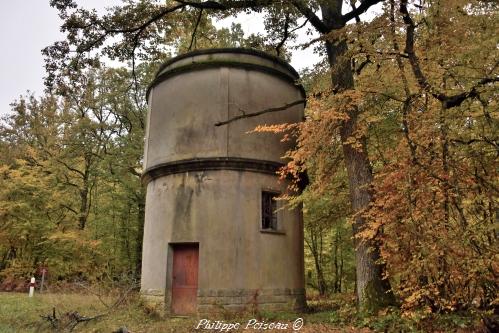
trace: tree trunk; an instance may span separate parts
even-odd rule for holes
[[[327,291],[327,285],[324,276],[323,270],[322,249],[323,238],[322,231],[316,226],[309,226],[310,242],[307,242],[308,245],[313,257],[317,276],[317,287],[320,296],[324,296]]]
[[[80,230],[84,230],[86,225],[90,209],[89,197],[90,185],[89,180],[90,176],[90,172],[91,158],[90,154],[86,152],[84,158],[85,168],[82,174],[82,187],[80,190],[80,208],[78,220],[78,225]]]
[[[339,251],[340,253],[339,246],[340,239],[339,235],[339,231],[337,228],[335,231],[333,250],[332,248],[333,254],[334,278],[333,285],[333,293],[337,293],[341,292],[342,266],[343,264],[341,259],[341,266],[339,265],[338,261]]]
[[[321,296],[325,296],[327,292],[327,285],[324,277],[322,261],[320,258],[323,256],[321,254],[320,257],[316,255],[314,255],[314,260],[317,274],[317,278],[319,294]]]
[[[354,238],[366,225],[366,221],[359,212],[367,209],[372,199],[370,187],[373,177],[367,150],[367,142],[365,136],[360,139],[361,149],[355,148],[347,142],[357,129],[359,112],[358,108],[354,108],[348,113],[349,119],[343,122],[340,128],[340,135],[342,143],[344,158],[347,171],[352,208],[355,215],[355,220],[353,224],[353,230]],[[361,242],[355,237],[356,269],[356,290],[359,306],[364,311],[373,312],[382,307],[394,303],[394,298],[388,281],[383,279],[383,266],[377,263],[379,257],[379,247],[373,242]],[[326,41],[326,49],[331,70],[331,79],[333,91],[337,93],[345,90],[354,88],[353,74],[349,58],[345,56],[347,49],[346,40]]]

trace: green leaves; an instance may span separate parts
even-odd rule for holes
[[[130,81],[130,73],[124,69],[105,69],[89,72],[70,87],[71,94],[61,97],[48,95],[39,99],[32,97],[23,98],[13,105],[13,113],[0,125],[0,252],[2,275],[23,274],[27,270],[34,270],[41,264],[49,265],[53,275],[70,280],[79,272],[81,278],[96,278],[109,272],[94,269],[98,266],[105,267],[117,274],[125,270],[135,274],[139,268],[134,264],[140,260],[140,247],[143,218],[141,210],[144,200],[139,176],[141,165],[145,108],[145,103],[136,104]],[[137,78],[146,78],[151,69],[141,65],[137,72]],[[17,261],[25,263],[22,267],[17,265]]]

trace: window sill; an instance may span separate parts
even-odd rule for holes
[[[260,229],[260,233],[266,233],[280,235],[285,235],[285,232],[281,230],[265,229]]]

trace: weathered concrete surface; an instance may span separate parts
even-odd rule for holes
[[[229,156],[280,162],[283,155],[294,143],[281,144],[279,136],[269,133],[246,133],[261,124],[295,123],[303,120],[303,105],[298,105],[285,110],[233,122],[223,126],[215,126],[215,123],[227,120],[244,113],[248,114],[269,108],[281,106],[303,98],[301,90],[294,85],[270,73],[250,69],[233,67],[211,67],[200,70],[187,71],[171,77],[151,88],[149,95],[150,112],[148,118],[144,167],[146,171],[159,164],[186,159]],[[269,60],[249,55],[244,55],[252,62],[256,59],[272,67],[277,66]],[[235,53],[233,61],[240,60],[242,55]],[[199,64],[201,60],[189,58]]]
[[[282,305],[291,308],[301,307],[303,295],[303,229],[300,211],[283,209],[279,212],[280,234],[264,233],[260,232],[260,194],[262,189],[285,191],[285,184],[279,183],[275,176],[255,173],[248,174],[243,171],[216,171],[176,174],[154,180],[148,184],[143,256],[142,291],[148,293],[167,294],[166,301],[168,305],[171,276],[168,271],[169,243],[199,242],[199,270],[198,295],[202,297],[219,296],[217,304],[227,304],[226,294],[236,290],[252,291],[243,295],[235,304],[251,304],[254,295],[257,303],[291,303]],[[268,296],[262,294],[263,290],[287,289],[302,290],[293,297],[288,293],[289,297],[283,292]],[[213,295],[212,291],[221,291]]]
[[[261,232],[261,190],[285,192],[287,183],[279,181],[276,175],[268,171],[239,167],[230,169],[224,168],[190,171],[188,166],[183,169],[148,178],[143,253],[141,292],[149,298],[164,302],[168,310],[171,300],[172,243],[199,243],[198,312],[218,311],[222,308],[236,310],[254,308],[274,310],[299,309],[304,305],[303,228],[301,211],[282,209],[278,212],[278,233]],[[279,137],[273,134],[246,134],[259,124],[274,124],[302,121],[304,108],[300,105],[286,110],[240,120],[218,127],[213,124],[232,118],[244,112],[249,113],[284,105],[303,98],[301,90],[289,80],[273,72],[251,67],[237,67],[237,62],[256,64],[284,72],[291,77],[295,74],[282,64],[257,55],[240,53],[232,54],[222,53],[224,62],[230,58],[231,64],[185,71],[164,79],[153,86],[149,93],[150,111],[147,124],[146,151],[144,165],[146,172],[176,162],[204,158],[246,159],[253,161],[284,162],[281,158],[293,143],[281,143]],[[168,69],[182,67],[194,62],[199,62],[208,56],[202,55],[179,59],[180,64],[174,62],[158,73],[169,73]],[[209,54],[210,61],[220,60],[216,54]]]

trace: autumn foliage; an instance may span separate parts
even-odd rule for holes
[[[326,82],[330,72],[326,66],[305,76],[304,83],[308,87],[307,121],[299,125],[298,149],[289,153],[291,160],[284,171],[298,176],[306,170],[311,181],[306,191],[296,199],[304,204],[306,213],[312,221],[315,213],[307,211],[318,197],[325,195],[334,196],[328,205],[348,219],[353,219],[355,213],[348,210],[348,200],[338,201],[346,196],[346,186],[339,134],[339,128],[350,110],[357,108],[360,112],[359,127],[347,142],[360,150],[362,140],[366,140],[374,176],[371,191],[375,199],[368,209],[358,213],[368,218],[368,225],[357,235],[361,240],[379,246],[385,275],[407,314],[419,308],[429,313],[476,308],[497,308],[498,255],[497,224],[498,168],[497,53],[495,33],[498,20],[493,3],[461,1],[443,1],[413,7],[405,1],[390,1],[384,5],[384,13],[371,22],[349,26],[330,38],[343,34],[349,41],[349,55],[356,71],[356,88],[334,95]],[[339,217],[330,216],[329,220],[342,221]]]
[[[440,10],[431,6],[419,15],[406,13],[402,3],[399,19],[389,7],[393,52],[398,52],[397,39],[407,53],[409,44],[415,44],[407,60],[396,54],[398,71],[393,78],[393,84],[405,89],[398,107],[401,131],[398,142],[386,150],[384,164],[377,173],[373,187],[376,197],[375,203],[368,213],[371,223],[364,237],[377,237],[381,244],[382,257],[387,266],[387,277],[396,282],[395,286],[405,308],[423,307],[430,311],[446,311],[472,307],[493,307],[497,305],[498,248],[497,237],[498,121],[497,116],[497,52],[492,31],[497,29],[497,16],[487,13],[488,3],[451,1],[442,3]],[[411,24],[419,25],[417,39],[410,41]],[[462,99],[451,105],[453,96]],[[405,25],[405,36],[401,28],[400,23]]]
[[[301,205],[305,214],[307,285],[322,295],[355,290],[360,266],[355,263],[354,247],[367,245],[379,260],[366,266],[382,268],[384,280],[405,314],[453,312],[459,310],[497,311],[499,266],[498,219],[499,166],[498,59],[498,3],[484,0],[367,1],[363,4],[383,3],[372,19],[364,21],[354,15],[341,26],[326,17],[334,8],[317,1],[178,2],[183,11],[157,3],[148,7],[148,1],[126,6],[101,20],[91,11],[70,12],[69,1],[58,1],[70,43],[84,47],[100,47],[107,35],[125,35],[114,48],[104,47],[102,54],[121,61],[140,55],[145,62],[168,59],[165,43],[182,52],[196,47],[247,46],[274,51],[279,57],[291,51],[284,47],[290,26],[299,29],[298,21],[312,18],[320,36],[305,45],[324,53],[324,61],[301,73],[301,83],[307,91],[306,119],[302,123],[258,127],[255,132],[273,132],[287,140],[297,139],[297,147],[285,156],[289,162],[281,171],[281,177],[295,180],[286,199],[293,205]],[[137,96],[137,71],[120,70],[71,72],[75,77],[60,75],[68,62],[80,71],[92,61],[78,63],[64,43],[46,49],[50,84],[62,84],[61,96],[49,95],[42,99],[26,98],[14,104],[14,114],[3,120],[0,132],[0,275],[24,276],[34,271],[38,262],[53,264],[61,278],[92,277],[96,267],[106,267],[114,277],[127,271],[139,275],[141,231],[144,196],[139,180],[145,106]],[[253,35],[246,39],[239,25],[219,32],[209,23],[209,13],[221,18],[239,10],[266,11],[268,36]],[[359,174],[346,159],[345,148],[362,153],[365,184],[350,186]],[[352,202],[364,191],[363,209],[355,211]],[[302,9],[306,5],[317,12],[324,9],[324,21]],[[137,29],[134,22],[146,22],[153,15],[157,24]],[[141,83],[145,85],[152,68],[145,66]],[[328,59],[323,45],[338,52]],[[71,79],[81,80],[76,87],[63,86]],[[343,129],[348,122],[353,131],[345,138]],[[339,75],[352,74],[353,85]],[[177,21],[179,33],[169,20]]]

